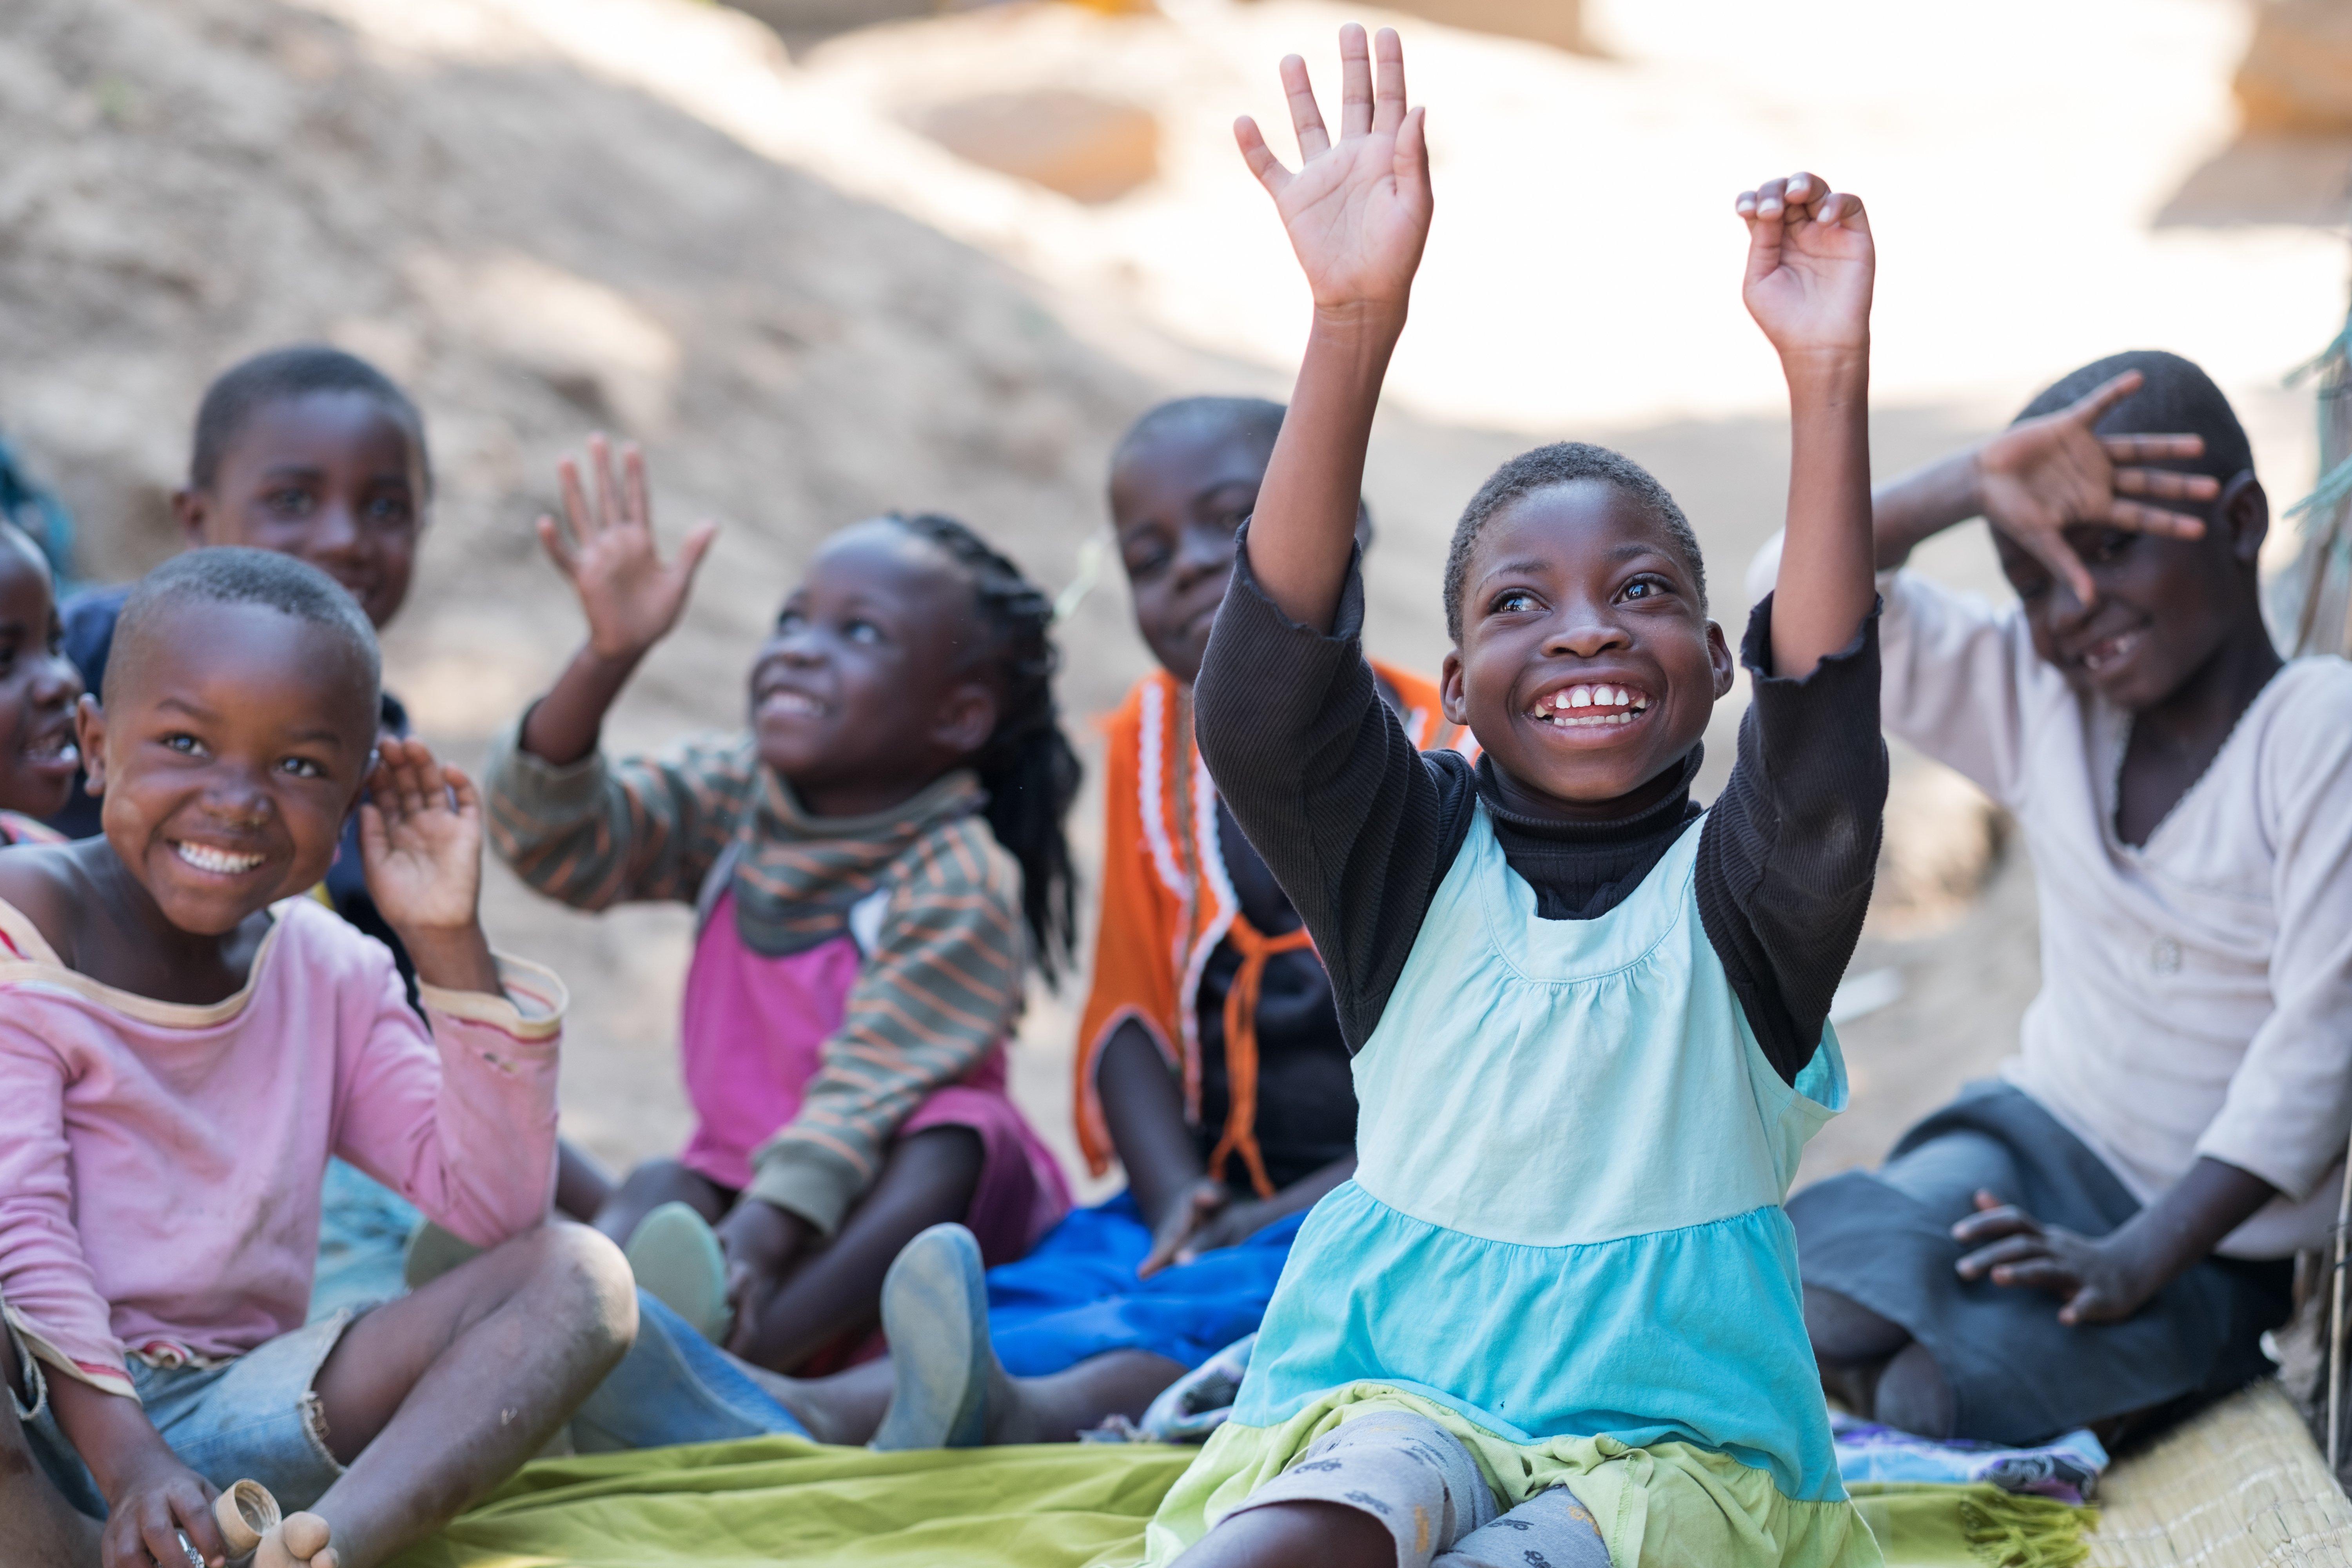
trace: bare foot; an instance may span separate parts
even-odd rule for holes
[[[339,1557],[330,1545],[331,1527],[321,1516],[308,1512],[299,1512],[287,1516],[282,1522],[264,1536],[254,1559],[253,1568],[339,1568]]]

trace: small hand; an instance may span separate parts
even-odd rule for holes
[[[590,437],[587,451],[594,479],[593,503],[583,489],[578,462],[567,456],[558,466],[568,531],[551,516],[540,517],[536,529],[546,552],[576,589],[588,620],[590,647],[603,658],[635,660],[674,627],[684,607],[694,577],[718,531],[715,522],[702,521],[689,531],[671,563],[661,561],[652,526],[643,454],[633,443],[622,448],[622,475],[615,477],[609,443],[600,435]]]
[[[1155,1226],[1152,1247],[1138,1269],[1139,1277],[1147,1278],[1175,1263],[1190,1261],[1190,1254],[1200,1249],[1197,1239],[1203,1228],[1232,1203],[1232,1194],[1223,1182],[1203,1178],[1187,1189]]]
[[[1377,80],[1364,30],[1352,23],[1341,28],[1342,125],[1336,144],[1325,128],[1303,58],[1288,55],[1279,66],[1303,162],[1295,174],[1281,164],[1252,117],[1235,121],[1235,138],[1253,174],[1274,198],[1319,311],[1346,312],[1373,310],[1401,320],[1429,229],[1433,206],[1422,109],[1407,109],[1401,42],[1391,29],[1377,35]]]
[[[226,1563],[227,1552],[212,1511],[216,1489],[158,1446],[158,1452],[113,1481],[115,1485],[100,1541],[102,1568],[190,1568],[181,1536],[214,1568]]]
[[[457,767],[439,764],[423,742],[385,738],[379,742],[379,760],[361,809],[361,847],[368,888],[384,919],[400,933],[465,931],[478,923],[483,819],[480,799],[472,781]]]
[[[2204,536],[2204,521],[2190,513],[2124,498],[2144,496],[2168,501],[2210,502],[2221,490],[2215,478],[2133,465],[2201,456],[2203,438],[2191,434],[2099,437],[2093,433],[2097,421],[2142,385],[2142,373],[2129,370],[2100,385],[2066,408],[2017,424],[1984,444],[1976,457],[1980,505],[1989,521],[2068,584],[2084,606],[2095,603],[2095,584],[2062,531],[2072,524],[2094,523],[2189,541]]]
[[[746,1195],[715,1228],[727,1265],[726,1295],[734,1318],[726,1348],[749,1359],[759,1334],[767,1304],[782,1283],[793,1260],[806,1244],[808,1226],[801,1217],[767,1202]]]
[[[1974,1199],[1979,1213],[1953,1226],[1953,1237],[1968,1251],[1956,1267],[1963,1279],[1989,1278],[1999,1287],[2041,1289],[2063,1298],[2058,1319],[2068,1325],[2117,1321],[2132,1315],[2153,1293],[2110,1246],[2038,1219],[2018,1205],[2004,1204],[1990,1191],[1979,1191]]]
[[[1783,180],[1773,180],[1738,196],[1735,208],[1747,224],[1750,243],[1743,287],[1743,302],[1784,360],[1801,355],[1860,353],[1867,351],[1874,268],[1874,243],[1860,198],[1849,193],[1832,193],[1820,177],[1803,172]]]

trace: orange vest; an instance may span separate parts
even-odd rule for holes
[[[1214,790],[1192,736],[1190,691],[1160,669],[1141,679],[1104,723],[1108,738],[1101,899],[1090,992],[1079,1027],[1075,1100],[1077,1138],[1093,1173],[1102,1175],[1115,1155],[1095,1081],[1101,1053],[1116,1028],[1130,1019],[1139,1024],[1182,1078],[1187,1117],[1197,1125],[1201,1108],[1201,1048],[1197,1026],[1197,994],[1206,964],[1221,942],[1232,942],[1244,960],[1225,999],[1224,1031],[1230,1110],[1210,1163],[1210,1175],[1222,1179],[1227,1158],[1238,1154],[1260,1194],[1272,1194],[1254,1134],[1256,1079],[1255,1001],[1267,958],[1311,945],[1304,928],[1270,938],[1255,931],[1241,912],[1219,848]],[[1443,718],[1435,683],[1374,660],[1374,672],[1402,700],[1406,731],[1418,749],[1454,748],[1475,756],[1475,740]]]

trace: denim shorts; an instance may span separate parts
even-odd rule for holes
[[[181,1461],[222,1489],[241,1478],[260,1481],[289,1511],[311,1506],[343,1471],[324,1443],[324,1424],[312,1386],[320,1367],[359,1310],[347,1307],[215,1366],[154,1367],[131,1360],[131,1380],[149,1419]],[[36,1460],[70,1505],[90,1518],[104,1518],[107,1506],[91,1476],[58,1423],[47,1392],[51,1371],[37,1360],[11,1328],[6,1343],[20,1371],[26,1398],[11,1400]]]

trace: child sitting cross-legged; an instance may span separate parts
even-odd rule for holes
[[[37,820],[60,810],[76,783],[79,760],[74,729],[76,706],[83,689],[82,679],[64,653],[52,573],[37,544],[16,526],[0,520],[0,845],[56,842],[59,836]]]
[[[2221,391],[2198,366],[2169,353],[2133,352],[2081,367],[2034,399],[2006,432],[1880,489],[1874,523],[1885,592],[1885,728],[1974,780],[2016,816],[2038,874],[2042,983],[1998,1081],[1975,1085],[1899,1140],[1884,1169],[1822,1181],[1793,1200],[1812,1341],[1830,1387],[1877,1421],[1931,1436],[2028,1444],[2086,1424],[2115,1438],[2268,1371],[2261,1337],[2291,1311],[2294,1253],[2326,1245],[2335,1222],[2352,1099],[2352,668],[2335,657],[2281,660],[2263,619],[2257,563],[2270,517],[2245,433]],[[2000,608],[1902,568],[1918,542],[1977,514],[1985,516],[2018,603]]]
[[[1843,1491],[1801,1318],[1794,1243],[1781,1205],[1805,1139],[1843,1102],[1844,1078],[1826,1005],[1866,910],[1886,773],[1877,713],[1865,415],[1873,248],[1860,203],[1801,174],[1739,197],[1750,237],[1744,298],[1783,362],[1793,426],[1787,550],[1777,593],[1752,616],[1743,652],[1755,683],[1732,777],[1711,810],[1688,799],[1707,715],[1733,681],[1732,650],[1706,616],[1703,568],[1688,522],[1657,482],[1622,456],[1570,444],[1507,463],[1469,503],[1447,559],[1444,707],[1476,735],[1484,758],[1417,751],[1380,699],[1357,640],[1363,602],[1351,535],[1369,433],[1433,209],[1421,110],[1406,109],[1401,47],[1342,32],[1343,124],[1327,132],[1299,59],[1282,66],[1305,167],[1286,172],[1246,120],[1239,139],[1283,217],[1316,303],[1300,376],[1196,685],[1199,743],[1221,794],[1302,914],[1330,973],[1360,1101],[1357,1173],[1318,1204],[1296,1241],[1234,1408],[1150,1527],[1149,1560],[1190,1564],[1874,1564],[1880,1553]]]
[[[584,909],[653,899],[694,904],[700,924],[682,1009],[683,1072],[698,1124],[681,1155],[640,1165],[596,1208],[594,1223],[627,1246],[640,1282],[747,1361],[778,1372],[828,1370],[870,1334],[886,1272],[907,1240],[936,1223],[970,1225],[991,1263],[1018,1258],[1068,1209],[1061,1171],[1008,1097],[1003,1047],[1016,1024],[1033,952],[1049,975],[1068,952],[1073,909],[1064,825],[1078,768],[1055,715],[1050,601],[962,523],[934,516],[875,518],[834,534],[788,599],[749,674],[749,730],[611,762],[597,748],[604,714],[640,659],[675,624],[713,530],[700,527],[668,563],[656,553],[643,460],[631,449],[617,473],[601,437],[591,444],[592,498],[572,462],[562,468],[567,525],[541,520],[542,541],[583,601],[589,642],[496,748],[488,775],[494,845],[540,890]]]
[[[477,918],[480,809],[471,784],[414,742],[378,739],[378,648],[352,596],[315,568],[263,551],[214,548],[179,557],[142,581],[121,607],[101,703],[82,703],[78,739],[104,829],[98,838],[0,853],[0,1269],[12,1410],[0,1420],[0,1536],[32,1520],[59,1560],[127,1568],[226,1556],[209,1506],[215,1489],[248,1476],[313,1516],[288,1521],[281,1542],[289,1557],[352,1568],[381,1563],[484,1493],[547,1441],[630,1348],[637,1321],[625,1264],[611,1245],[583,1227],[542,1227],[553,1175],[561,987],[544,972],[493,957]],[[303,1326],[320,1224],[321,1174],[331,1153],[346,1159],[488,1252],[413,1296]],[[310,898],[364,787],[361,841],[374,901],[415,960],[425,1016],[412,1010],[389,953]]]

